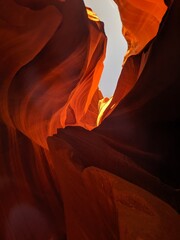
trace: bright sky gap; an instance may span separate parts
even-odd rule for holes
[[[106,58],[104,64],[104,69],[101,78],[100,84],[99,86],[104,96],[110,97],[113,95],[120,73],[122,69],[122,65],[123,59],[127,49],[127,44],[122,34],[122,25],[117,6],[116,5],[113,0],[84,0],[86,6],[90,7],[104,23],[105,28],[105,32],[108,38],[107,48],[106,53]]]

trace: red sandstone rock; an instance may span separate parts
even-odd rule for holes
[[[4,240],[52,239],[88,240],[105,239],[141,240],[178,239],[180,223],[178,214],[180,201],[179,154],[180,123],[179,100],[180,87],[179,80],[179,15],[180,5],[178,0],[165,1],[168,7],[167,11],[163,0],[138,1],[132,0],[117,1],[123,24],[123,31],[129,46],[124,65],[117,87],[112,99],[104,98],[98,88],[105,55],[106,39],[103,28],[103,24],[90,9],[86,9],[82,0],[68,0],[64,1],[54,0],[0,0],[0,122],[0,239]],[[58,135],[48,138],[50,149],[48,151],[47,137],[55,133]],[[23,216],[27,221],[23,222]]]

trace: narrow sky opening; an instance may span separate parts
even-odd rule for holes
[[[106,53],[106,58],[104,64],[104,68],[99,86],[104,96],[111,97],[113,94],[117,84],[122,67],[123,59],[127,49],[127,44],[122,34],[122,25],[117,6],[114,2],[113,0],[84,0],[86,6],[90,7],[104,23],[105,28],[105,32],[107,36],[108,39]]]

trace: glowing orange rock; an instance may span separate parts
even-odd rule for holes
[[[178,29],[180,5],[178,0],[165,1],[169,9],[162,18],[167,8],[162,0],[139,1],[133,0],[116,1],[119,8],[123,24],[123,32],[129,44],[124,66],[113,99],[104,98],[98,88],[105,56],[106,38],[102,24],[97,16],[79,0],[60,1],[56,0],[0,0],[0,52],[1,56],[0,73],[0,205],[0,239],[18,240],[35,239],[94,239],[147,239],[179,239],[179,216],[172,208],[179,210],[179,130],[179,40]],[[48,140],[51,152],[48,149],[47,137],[58,132]],[[173,223],[172,232],[169,227]],[[172,51],[172,45],[176,50]],[[22,215],[26,221],[24,224]]]
[[[137,1],[139,0],[115,0],[119,9],[121,19],[123,26],[122,31],[125,38],[128,44],[128,49],[126,54],[124,58],[124,65],[126,62],[126,66],[122,70],[115,92],[112,99],[109,104],[107,109],[101,110],[98,122],[100,123],[103,119],[109,115],[123,98],[132,90],[138,79],[140,74],[145,66],[147,59],[148,53],[145,54],[144,51],[139,56],[132,58],[131,56],[139,54],[145,47],[156,35],[158,31],[159,26],[167,8],[163,0]]]
[[[138,54],[146,45],[157,33],[159,26],[160,23],[165,12],[167,8],[163,0],[149,0],[151,1],[146,0],[142,2],[141,2],[137,0],[115,0],[119,8],[120,13],[123,26],[123,34],[125,37],[127,41],[128,45],[128,51],[125,58],[126,60],[129,56]]]

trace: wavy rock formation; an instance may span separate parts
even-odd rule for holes
[[[113,97],[109,99],[103,96],[98,87],[103,67],[106,49],[106,38],[102,22],[91,9],[85,7],[82,0],[0,0],[0,52],[1,56],[0,71],[0,239],[5,240],[51,240],[62,239],[75,240],[115,239],[132,240],[154,240],[165,239],[178,240],[180,235],[180,219],[178,213],[180,209],[180,152],[180,121],[179,98],[180,89],[178,60],[180,56],[179,41],[179,18],[180,4],[178,0],[165,1],[161,0],[116,0],[123,25],[123,33],[128,43],[128,50],[124,60],[124,65]]]

